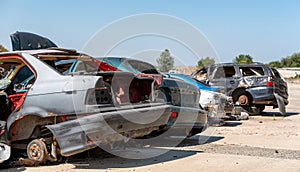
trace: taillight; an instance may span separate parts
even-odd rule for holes
[[[175,118],[179,115],[178,114],[177,112],[171,112],[170,116],[172,117],[170,118]]]
[[[274,81],[273,83],[274,80],[273,77],[268,77],[268,82],[267,80],[266,86],[271,87],[275,86],[274,85]]]
[[[273,87],[274,85],[274,83],[270,81],[269,81],[265,84],[269,87]]]
[[[66,115],[62,115],[61,118],[63,122],[67,121],[67,119]]]

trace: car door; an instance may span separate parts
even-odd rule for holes
[[[221,66],[215,67],[214,71],[212,71],[212,75],[210,77],[210,85],[224,88],[226,90],[226,94],[228,95],[237,87],[239,82],[238,79],[238,74],[236,71],[236,70],[235,66],[231,65],[227,66]]]
[[[276,93],[282,97],[286,99],[288,99],[287,83],[286,82],[284,79],[280,74],[275,68],[271,68],[272,74],[273,72],[274,81],[275,89],[275,93]]]

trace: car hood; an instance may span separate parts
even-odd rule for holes
[[[57,45],[47,38],[31,33],[25,32],[18,32],[17,30],[17,32],[10,35],[11,40],[12,44],[13,51],[18,50],[27,50],[44,49],[53,47],[57,47]]]

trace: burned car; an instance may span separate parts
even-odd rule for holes
[[[234,97],[233,98],[234,103],[243,107],[250,113],[258,113],[262,112],[265,108],[265,106],[273,106],[274,108],[279,107],[281,113],[285,116],[285,107],[288,103],[288,97],[287,84],[284,79],[275,68],[270,67],[265,65],[261,63],[247,64],[224,63],[222,64],[215,64],[210,66],[206,69],[207,73],[205,82],[206,82],[213,86],[223,87],[226,91],[226,95]],[[202,73],[201,69],[194,74]]]
[[[99,70],[99,66],[95,65],[92,58],[87,55],[79,53],[73,50],[54,49],[50,49],[42,50],[15,51],[0,54],[0,66],[8,71],[2,83],[0,96],[1,102],[1,126],[5,126],[1,133],[1,143],[9,146],[13,149],[22,149],[27,151],[28,158],[44,163],[48,160],[55,161],[61,156],[70,156],[93,148],[100,144],[108,144],[130,138],[136,138],[144,136],[161,129],[167,124],[174,112],[174,108],[155,98],[154,94],[155,90],[154,83],[155,79],[147,77],[138,77],[131,73],[125,72],[106,72]],[[61,61],[75,59],[84,62],[84,66],[88,69],[83,72],[79,71],[71,73],[65,73],[70,67],[69,63],[61,63]]]

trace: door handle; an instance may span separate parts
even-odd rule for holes
[[[236,81],[232,80],[231,79],[230,84],[234,84],[235,82]]]

